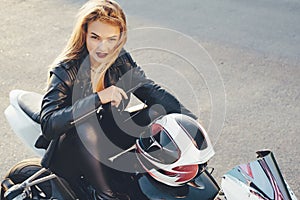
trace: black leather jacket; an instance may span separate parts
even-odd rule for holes
[[[74,60],[69,62],[61,63],[50,71],[50,81],[48,89],[42,101],[41,118],[41,124],[43,135],[47,140],[51,140],[56,139],[63,134],[69,132],[75,126],[73,121],[80,120],[85,120],[88,113],[96,111],[100,106],[109,113],[110,108],[110,104],[101,105],[101,102],[97,94],[92,92],[91,86],[89,61],[88,57],[84,60]],[[144,71],[134,62],[129,54],[123,49],[119,56],[112,66],[108,70],[105,75],[104,84],[105,88],[115,85],[121,88],[127,93],[129,98],[131,92],[149,107],[153,105],[158,104],[164,108],[166,113],[181,113],[197,118],[188,110],[172,95],[146,77]],[[129,102],[127,100],[124,106]]]

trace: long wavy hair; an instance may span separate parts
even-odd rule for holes
[[[87,29],[90,22],[99,21],[120,27],[120,37],[117,44],[114,49],[112,53],[108,57],[106,63],[101,63],[96,72],[99,75],[94,78],[93,87],[94,91],[98,92],[104,88],[104,77],[105,73],[110,66],[114,63],[118,56],[127,39],[127,29],[126,18],[124,13],[122,9],[118,3],[112,0],[90,0],[81,7],[77,15],[77,20],[75,26],[66,46],[59,56],[57,57],[51,67],[55,66],[61,62],[67,62],[73,60],[81,59],[87,51],[86,42]]]

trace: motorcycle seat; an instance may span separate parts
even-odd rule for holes
[[[21,109],[34,121],[38,123],[40,123],[40,116],[41,104],[43,96],[43,95],[33,92],[27,92],[20,94],[18,97],[18,103]]]

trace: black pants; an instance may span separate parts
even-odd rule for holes
[[[146,199],[138,187],[136,173],[140,167],[133,150],[118,157],[113,157],[134,145],[141,132],[145,131],[145,127],[152,121],[152,119],[158,117],[153,113],[149,114],[149,110],[145,109],[139,112],[130,114],[126,112],[119,113],[117,112],[103,112],[101,119],[96,117],[92,117],[77,125],[74,134],[70,133],[61,136],[59,143],[52,161],[51,168],[54,172],[63,177],[74,186],[79,176],[83,176],[96,189],[97,193],[103,194],[112,199],[117,195],[120,200],[123,196],[127,196],[131,199],[137,199],[141,200]]]

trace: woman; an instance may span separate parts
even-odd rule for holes
[[[141,199],[145,198],[134,185],[136,180],[130,175],[134,173],[128,173],[114,167],[119,164],[108,166],[105,162],[120,150],[126,149],[133,145],[138,136],[139,132],[129,134],[122,125],[126,124],[126,120],[120,121],[124,115],[122,110],[126,107],[131,93],[133,94],[147,105],[147,109],[133,117],[137,127],[142,127],[150,122],[152,117],[156,117],[168,113],[183,113],[195,117],[192,113],[182,106],[175,97],[168,93],[146,77],[142,69],[136,65],[129,54],[123,49],[127,36],[126,18],[120,6],[112,0],[93,0],[87,2],[79,11],[76,25],[66,47],[58,57],[51,68],[47,92],[43,98],[41,114],[41,124],[44,137],[49,141],[58,141],[51,162],[50,167],[54,172],[68,180],[70,184],[76,187],[77,179],[83,176],[95,189],[99,199]],[[123,158],[125,164],[133,162]],[[148,113],[153,113],[150,118]],[[134,167],[134,163],[128,165]]]

